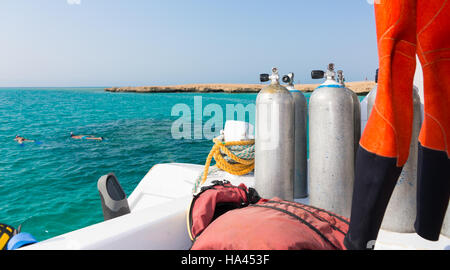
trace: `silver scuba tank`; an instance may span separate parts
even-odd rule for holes
[[[354,109],[354,126],[355,124],[354,131],[355,131],[354,138],[354,145],[355,157],[356,157],[356,153],[358,149],[361,135],[361,105],[357,94],[345,86],[345,79],[342,70],[338,70],[338,83],[343,86],[350,91],[351,94],[353,99]],[[356,163],[356,158],[355,160]]]
[[[288,85],[284,86],[288,89],[292,96],[294,101],[294,105],[295,117],[294,116],[295,124],[294,133],[295,137],[294,142],[295,146],[294,169],[294,198],[304,198],[308,196],[307,189],[307,101],[303,93],[295,88],[294,83],[294,73],[290,73],[287,75],[283,76],[282,81]]]
[[[267,74],[261,74],[261,82],[271,80],[270,85],[266,86],[258,93],[256,101],[256,118],[255,123],[256,127],[255,138],[255,187],[261,197],[268,198],[278,197],[285,200],[293,200],[294,164],[294,104],[293,97],[287,89],[279,84],[279,77],[277,68],[273,68],[271,77]]]
[[[386,230],[402,233],[411,233],[415,232],[414,225],[416,214],[417,173],[418,151],[418,138],[421,127],[421,105],[420,98],[417,87],[414,86],[412,90],[413,92],[413,123],[411,141],[408,159],[402,170],[388,204],[381,227]],[[377,90],[377,85],[369,93],[367,105],[368,115],[371,113],[375,102]],[[375,80],[377,83],[378,71]]]
[[[308,182],[309,188],[310,204],[350,218],[354,179],[355,159],[355,141],[360,139],[355,137],[357,126],[355,122],[356,117],[354,93],[337,82],[335,78],[334,64],[329,64],[327,71],[312,71],[312,79],[326,78],[326,81],[315,90],[310,97],[309,108],[309,176]]]
[[[374,105],[377,91],[378,75],[378,70],[379,72],[378,68],[376,71],[375,80],[376,85],[374,87],[369,93],[367,96],[367,118],[369,118],[373,105]]]

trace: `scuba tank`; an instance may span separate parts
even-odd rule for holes
[[[311,94],[309,105],[309,172],[308,176],[310,204],[330,211],[346,217],[350,217],[354,181],[355,157],[357,141],[359,142],[358,131],[359,124],[355,124],[355,119],[358,119],[356,107],[356,101],[353,92],[335,80],[334,64],[329,64],[327,71],[315,70],[311,73],[313,79],[320,79],[325,77],[326,81]]]
[[[345,88],[349,90],[351,94],[353,99],[354,109],[354,132],[355,130],[354,137],[354,146],[355,156],[356,158],[356,153],[358,149],[361,135],[361,108],[359,99],[357,94],[348,88]],[[343,86],[346,87],[345,84],[345,79],[342,70],[338,70],[337,75],[338,73],[338,83]],[[355,157],[355,161],[356,163],[356,159]]]
[[[376,70],[375,81],[376,85],[374,87],[369,93],[367,96],[367,118],[369,118],[372,108],[375,102],[376,94],[377,90],[378,76],[379,69]]]
[[[413,128],[409,153],[409,157],[405,165],[404,165],[388,204],[381,227],[386,230],[402,233],[411,233],[415,232],[414,224],[416,217],[417,174],[418,150],[418,138],[421,127],[421,105],[420,98],[417,87],[414,86],[412,90],[413,92]],[[368,96],[367,111],[369,117],[375,103],[377,90],[377,85],[371,91]],[[375,82],[378,83],[378,70],[376,70]]]
[[[279,84],[279,77],[277,68],[273,68],[271,77],[267,74],[261,74],[260,79],[262,82],[271,81],[270,85],[266,86],[258,93],[256,101],[256,111],[255,158],[255,186],[262,197],[269,198],[277,197],[287,200],[294,200],[293,190],[294,174],[294,101],[290,92],[284,87]]]
[[[289,90],[294,100],[295,122],[294,134],[295,136],[294,142],[295,146],[294,169],[294,198],[304,198],[308,196],[307,189],[307,136],[306,132],[307,128],[307,102],[305,97],[301,91],[294,88],[294,73],[290,73],[287,75],[283,76],[282,81],[288,85],[284,86]]]

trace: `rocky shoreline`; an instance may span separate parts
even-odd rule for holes
[[[105,91],[112,92],[124,92],[147,93],[175,93],[186,92],[209,93],[215,93],[219,92],[230,93],[257,93],[267,84],[186,84],[184,85],[158,86],[125,87],[119,87],[105,88]],[[358,94],[367,94],[375,86],[375,82],[371,81],[361,81],[359,82],[350,82],[346,83],[346,87]],[[296,84],[295,88],[303,92],[311,92],[321,84]]]

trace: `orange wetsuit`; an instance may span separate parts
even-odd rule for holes
[[[377,95],[373,109],[361,139],[357,157],[351,218],[351,222],[345,242],[348,249],[359,249],[372,248],[366,245],[376,239],[387,205],[402,168],[408,158],[411,139],[413,119],[413,106],[412,91],[417,55],[423,68],[424,82],[424,118],[419,137],[417,204],[416,233],[429,240],[437,240],[448,204],[450,189],[450,0],[376,0],[375,5],[379,62],[379,71]]]

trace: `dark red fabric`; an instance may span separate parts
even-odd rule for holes
[[[190,227],[189,229],[193,238],[197,237],[212,221],[218,205],[225,204],[235,204],[236,208],[241,207],[248,204],[247,194],[248,190],[246,186],[242,184],[238,187],[234,186],[227,182],[208,187],[194,198],[189,214],[190,218]]]
[[[278,198],[270,200],[261,200],[257,203],[240,209],[232,210],[224,214],[211,223],[195,241],[191,250],[341,250],[345,249],[343,240],[348,229],[348,219],[320,209],[294,202],[284,201]]]

